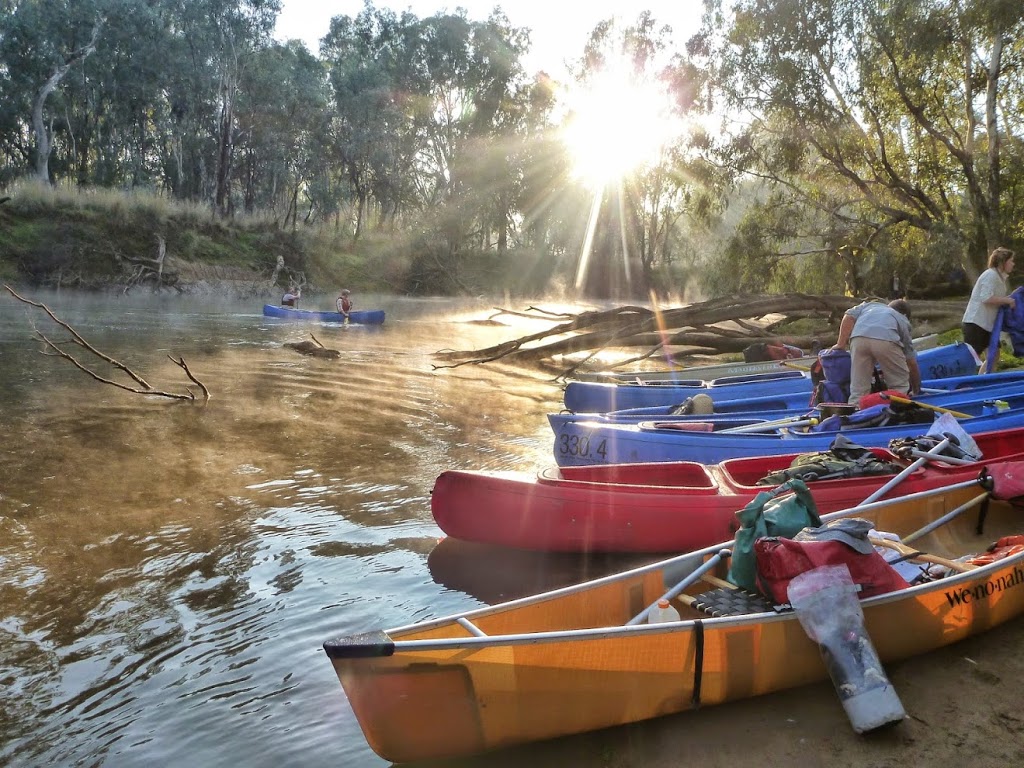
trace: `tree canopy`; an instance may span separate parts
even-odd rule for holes
[[[335,15],[318,51],[273,39],[278,0],[5,0],[0,9],[0,187],[33,177],[46,183],[150,191],[207,206],[216,217],[268,213],[280,227],[336,227],[357,242],[369,235],[392,237],[412,265],[404,287],[411,291],[480,291],[489,264],[516,261],[524,294],[558,288],[606,297],[686,297],[691,286],[703,295],[796,290],[814,293],[885,294],[894,275],[912,291],[978,274],[991,248],[1024,241],[1024,77],[1024,6],[1012,0],[705,0],[702,27],[685,41],[645,9],[630,22],[601,21],[564,74],[525,71],[531,30],[516,27],[498,7],[482,21],[460,9],[423,18],[366,5],[356,16]],[[656,92],[662,106],[648,113],[637,97]],[[643,144],[660,127],[652,152]]]

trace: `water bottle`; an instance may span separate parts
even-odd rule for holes
[[[651,608],[648,615],[648,623],[655,623],[674,622],[680,620],[680,615],[675,607],[670,604],[669,599],[661,598],[655,607]]]
[[[1003,400],[985,400],[983,403],[983,414],[986,415],[1001,413],[1009,409],[1009,404]]]

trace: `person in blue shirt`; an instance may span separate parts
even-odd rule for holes
[[[849,349],[851,357],[850,404],[858,405],[861,398],[871,392],[876,364],[880,368],[887,388],[911,395],[921,391],[921,376],[912,339],[910,322],[911,310],[906,300],[897,299],[885,304],[878,302],[864,302],[848,310],[842,319],[835,349]]]

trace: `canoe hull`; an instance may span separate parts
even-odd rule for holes
[[[578,413],[598,413],[633,408],[680,404],[693,394],[705,393],[714,400],[739,399],[794,393],[806,393],[809,399],[812,388],[810,376],[792,371],[787,372],[731,377],[709,381],[692,381],[689,386],[659,382],[644,384],[632,384],[572,381],[567,384],[563,393],[565,408]],[[976,355],[968,345],[959,342],[918,352],[918,360],[922,379],[931,380],[977,373],[979,363]]]
[[[682,429],[674,422],[642,422],[635,424],[582,420],[563,424],[554,441],[553,450],[556,463],[561,466],[679,461],[694,461],[710,464],[744,456],[763,456],[827,450],[838,433],[834,431],[810,432],[787,431],[764,434],[731,434],[723,431],[701,432]],[[1024,427],[1024,395],[1019,393],[1000,397],[1011,407],[999,413],[989,413],[981,401],[948,402],[945,407],[973,416],[959,421],[960,427],[969,434]],[[843,430],[842,434],[863,447],[885,447],[893,438],[917,436],[926,432],[930,425],[918,423]]]
[[[684,605],[682,622],[667,624],[624,626],[678,580],[680,571],[702,562],[711,549],[573,587],[417,625],[327,642],[325,648],[370,746],[385,759],[398,762],[446,758],[614,726],[774,692],[827,678],[820,653],[792,613],[757,613],[737,617],[705,618]],[[884,664],[921,654],[1002,624],[1024,612],[1024,553],[967,572],[862,602],[866,628]],[[977,495],[977,487],[950,491],[929,500],[904,499],[889,506],[890,510],[872,515],[877,528],[905,535]],[[1002,502],[990,506],[983,535],[973,533],[974,517],[914,544],[935,552],[939,538],[966,552],[981,552],[1000,535],[1020,532],[1019,515]],[[477,628],[484,636],[473,637],[459,619]]]
[[[263,308],[264,316],[303,322],[325,322],[344,323],[345,317],[337,312],[296,309],[266,304]],[[385,311],[381,310],[350,311],[349,320],[352,324],[369,325],[378,325],[383,323],[385,319]]]
[[[732,459],[710,466],[694,462],[598,465],[546,469],[537,474],[450,470],[439,475],[431,493],[431,510],[436,523],[448,536],[474,542],[545,551],[647,553],[689,551],[733,536],[738,522],[735,513],[766,488],[756,483],[770,472],[790,467],[796,454]],[[895,493],[907,494],[977,477],[986,461],[1024,459],[1024,428],[974,435],[985,461],[966,465],[934,465],[919,469],[901,481]],[[888,475],[814,481],[810,486],[820,513],[826,513],[858,504],[893,477]],[[886,449],[875,451],[884,460],[897,461]]]

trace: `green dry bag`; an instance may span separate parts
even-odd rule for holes
[[[756,562],[753,543],[761,537],[779,537],[792,538],[805,527],[819,527],[821,522],[816,505],[806,484],[798,479],[792,479],[769,491],[762,491],[749,503],[736,513],[740,526],[735,535],[729,571],[727,577],[730,582],[750,592],[758,592],[756,577]],[[790,489],[794,493],[776,498]]]

